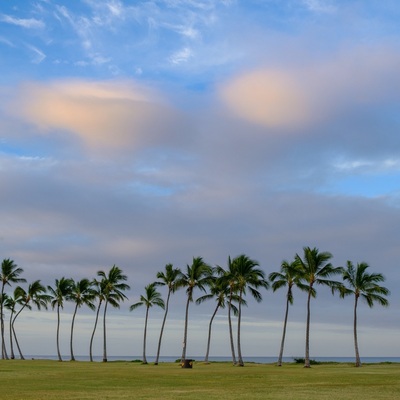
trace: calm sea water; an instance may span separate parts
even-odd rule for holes
[[[400,357],[361,357],[361,361],[364,363],[378,363],[387,362],[400,363]],[[341,362],[345,363],[350,362],[354,362],[355,358],[353,357],[310,357],[311,359],[322,362]],[[249,362],[265,364],[271,364],[277,362],[277,357],[270,357],[244,357],[244,362]],[[125,357],[127,356],[108,356],[108,361],[124,361],[141,360],[142,356]],[[48,355],[30,355],[24,357],[27,359],[48,359],[57,360],[58,356]],[[178,356],[161,356],[158,362],[174,362],[181,357]],[[209,357],[209,361],[223,361],[230,362],[233,358],[221,356],[222,357]],[[89,361],[89,356],[75,356],[76,361]],[[205,356],[192,356],[188,357],[197,361],[203,361]],[[283,362],[294,362],[294,357],[283,357]],[[150,364],[155,361],[155,356],[147,356],[147,360]],[[102,356],[93,356],[94,361],[101,362],[102,360]],[[68,361],[70,360],[69,355],[63,356],[63,360]]]

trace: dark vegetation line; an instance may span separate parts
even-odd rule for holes
[[[356,367],[361,366],[358,344],[357,325],[357,309],[360,298],[370,307],[377,303],[383,306],[389,306],[387,297],[390,293],[388,289],[380,285],[385,279],[381,273],[368,273],[369,265],[364,262],[354,264],[348,260],[345,267],[336,267],[331,264],[332,253],[321,252],[316,248],[304,247],[302,255],[296,254],[292,261],[282,261],[280,270],[271,273],[266,277],[258,262],[243,254],[228,260],[226,268],[219,266],[213,267],[206,263],[202,257],[194,257],[185,269],[174,268],[172,264],[167,264],[164,270],[157,273],[157,280],[146,286],[139,302],[130,305],[130,312],[143,305],[146,309],[143,338],[143,363],[147,363],[146,354],[147,327],[150,311],[153,306],[160,307],[165,310],[159,337],[155,365],[158,364],[162,346],[162,340],[168,313],[170,296],[180,289],[185,289],[187,297],[186,301],[181,362],[183,367],[190,367],[190,360],[186,360],[187,338],[190,304],[194,302],[194,294],[199,291],[205,293],[196,300],[196,305],[211,299],[217,302],[209,323],[206,355],[204,361],[208,362],[214,317],[220,309],[228,307],[228,325],[233,365],[244,366],[241,348],[241,325],[243,306],[248,306],[245,298],[248,293],[258,302],[262,301],[261,289],[267,290],[271,287],[273,291],[286,287],[286,304],[281,342],[277,365],[282,366],[287,324],[290,306],[294,301],[293,289],[297,288],[307,294],[307,309],[305,351],[305,359],[299,359],[307,369],[313,363],[309,356],[311,300],[317,296],[317,287],[328,287],[333,294],[338,293],[342,298],[351,295],[354,299],[353,329]],[[17,348],[21,359],[24,359],[17,337],[15,324],[17,319],[25,309],[53,307],[57,314],[56,344],[58,360],[62,361],[59,343],[61,312],[66,301],[74,303],[74,308],[70,332],[70,360],[74,362],[73,339],[76,314],[83,305],[97,311],[89,347],[90,361],[93,361],[92,350],[93,339],[97,328],[101,307],[103,327],[103,362],[107,362],[107,328],[106,319],[108,307],[119,308],[121,302],[128,299],[125,293],[131,287],[126,283],[128,278],[118,266],[114,265],[108,272],[98,271],[97,278],[90,280],[85,278],[79,281],[64,277],[56,279],[53,286],[43,286],[39,279],[33,282],[25,289],[18,284],[27,282],[22,276],[23,271],[12,259],[4,259],[1,264],[0,279],[1,284],[0,309],[2,359],[15,359],[14,344]],[[7,349],[5,327],[6,321],[5,312],[9,312],[9,353]],[[164,285],[167,289],[167,297],[165,302],[157,288]],[[233,333],[232,322],[232,315],[237,318],[237,331]],[[4,290],[16,285],[11,294]],[[341,280],[333,279],[341,276]]]

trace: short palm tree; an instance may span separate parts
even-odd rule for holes
[[[160,293],[156,290],[156,286],[154,282],[145,287],[145,295],[140,295],[140,301],[130,306],[130,311],[132,311],[139,307],[144,305],[146,307],[145,322],[144,328],[143,351],[143,361],[142,359],[143,364],[147,364],[146,353],[147,324],[148,320],[149,309],[154,306],[158,306],[165,310],[165,304],[162,298]]]
[[[339,290],[342,285],[341,283],[330,279],[330,277],[341,273],[342,269],[339,267],[334,267],[328,261],[332,258],[332,254],[328,252],[320,252],[317,248],[303,247],[303,259],[297,253],[294,260],[299,263],[299,267],[301,272],[301,283],[297,285],[303,290],[308,291],[307,306],[306,341],[305,356],[305,363],[304,367],[310,368],[309,344],[310,324],[310,307],[311,297],[316,298],[316,285],[326,286],[330,288],[333,294],[335,290]]]
[[[186,304],[185,317],[184,333],[183,348],[181,360],[183,364],[186,358],[187,340],[188,323],[189,307],[190,303],[193,302],[193,293],[196,288],[202,291],[206,292],[206,287],[208,283],[212,278],[213,269],[206,263],[204,261],[202,257],[193,258],[192,265],[187,265],[186,269],[186,273],[182,273],[182,274],[178,282],[178,287],[182,287],[186,288],[187,300]]]
[[[20,288],[19,286],[14,289],[13,297],[4,293],[4,299],[2,300],[0,297],[0,301],[4,300],[4,307],[8,309],[10,312],[9,328],[10,346],[10,359],[15,359],[14,349],[13,342],[13,336],[12,323],[13,317],[15,314],[17,305],[21,305],[25,302],[24,301],[20,293]]]
[[[93,282],[93,289],[95,297],[96,298],[98,299],[98,303],[96,313],[95,322],[92,334],[91,336],[89,352],[90,356],[90,361],[93,362],[93,357],[92,353],[93,341],[97,326],[99,315],[100,310],[102,304],[105,299],[104,294],[104,286],[105,280],[98,280],[94,279]]]
[[[17,287],[14,292],[14,296],[22,300],[22,306],[20,310],[16,313],[12,321],[12,330],[14,337],[21,359],[24,359],[23,355],[21,351],[15,330],[15,321],[22,311],[26,308],[30,310],[32,309],[32,304],[36,306],[39,311],[42,307],[47,309],[47,305],[50,300],[50,296],[46,294],[46,288],[40,282],[40,280],[36,280],[28,286],[27,292],[21,287]]]
[[[68,299],[74,302],[75,306],[71,326],[70,347],[71,357],[71,361],[75,361],[73,350],[73,340],[74,326],[76,314],[78,309],[84,305],[88,306],[92,311],[96,308],[93,302],[95,296],[95,292],[92,287],[92,282],[85,278],[79,281],[72,282],[71,289]]]
[[[361,367],[361,362],[359,353],[357,333],[357,308],[359,297],[367,303],[370,308],[376,302],[383,306],[388,306],[389,304],[388,300],[384,297],[390,294],[388,289],[379,285],[379,283],[384,281],[385,279],[383,275],[379,273],[369,273],[366,271],[369,267],[368,263],[362,262],[357,264],[356,269],[351,261],[347,261],[347,265],[345,269],[343,269],[343,281],[348,284],[340,291],[342,297],[349,295],[354,295],[354,319],[353,324],[354,328],[355,364],[356,367]]]
[[[122,270],[118,266],[114,265],[113,266],[108,273],[108,274],[103,271],[98,271],[97,275],[102,278],[101,284],[101,288],[103,293],[104,299],[103,326],[103,362],[107,362],[106,330],[106,317],[107,309],[109,304],[115,308],[120,308],[119,302],[123,301],[127,298],[123,291],[130,289],[130,286],[123,282],[127,281],[127,276],[123,274]]]
[[[165,305],[165,311],[163,319],[159,338],[156,358],[155,365],[159,365],[158,364],[160,353],[162,338],[167,316],[169,308],[170,295],[174,293],[177,289],[177,282],[180,276],[181,276],[181,272],[179,268],[173,268],[173,264],[167,264],[165,267],[165,271],[161,271],[157,273],[157,279],[160,280],[154,283],[157,285],[164,286],[168,286],[168,290],[167,299]]]
[[[63,277],[60,279],[56,279],[54,287],[48,286],[48,292],[49,290],[51,300],[50,300],[53,311],[57,307],[57,327],[56,340],[58,359],[60,361],[62,361],[60,350],[59,342],[60,320],[60,309],[63,309],[65,300],[68,300],[71,290],[73,284],[73,280],[68,278]]]
[[[4,259],[1,264],[0,279],[2,284],[1,291],[1,298],[4,299],[4,290],[6,285],[11,286],[11,283],[27,282],[25,279],[18,277],[23,273],[23,269],[17,266],[13,260],[9,259]],[[8,356],[6,350],[4,332],[4,325],[3,300],[0,304],[0,317],[2,349],[2,359],[8,359]]]
[[[286,300],[286,306],[283,329],[281,344],[277,365],[282,367],[282,362],[286,332],[287,322],[288,317],[289,305],[293,304],[293,287],[300,283],[300,274],[299,265],[298,261],[294,261],[290,263],[284,260],[281,264],[281,268],[279,272],[273,272],[269,275],[269,279],[272,283],[272,288],[274,292],[279,289],[283,287],[287,287]]]
[[[236,282],[236,289],[239,295],[238,306],[237,346],[238,354],[238,366],[244,366],[241,350],[241,319],[242,313],[241,308],[243,301],[243,297],[246,293],[246,289],[248,289],[253,298],[258,302],[262,302],[262,294],[256,289],[261,288],[269,289],[269,283],[265,278],[264,271],[259,268],[258,262],[243,254],[232,260],[233,269],[235,282]]]
[[[200,297],[196,300],[196,304],[200,304],[207,300],[216,299],[216,306],[210,320],[209,325],[207,345],[206,353],[204,362],[208,363],[209,353],[211,340],[212,324],[215,317],[217,313],[220,308],[225,308],[227,302],[234,313],[234,315],[238,315],[238,311],[237,307],[233,304],[230,303],[233,301],[239,302],[239,297],[233,293],[232,297],[230,287],[226,279],[220,277],[209,282],[210,293]],[[246,302],[242,299],[242,303],[246,304]]]

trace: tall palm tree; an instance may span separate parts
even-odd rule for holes
[[[187,298],[185,314],[185,322],[184,331],[183,348],[181,360],[183,364],[186,358],[187,340],[188,321],[189,307],[190,302],[193,302],[193,294],[195,287],[202,291],[206,291],[206,286],[212,278],[213,268],[206,263],[205,263],[202,257],[197,257],[193,258],[192,265],[187,265],[186,269],[186,273],[182,273],[182,274],[178,282],[178,287],[185,287],[186,289]]]
[[[88,306],[92,311],[96,308],[93,302],[95,296],[95,292],[92,287],[93,282],[85,278],[79,281],[72,282],[71,289],[68,299],[74,302],[75,306],[71,326],[70,348],[71,356],[71,361],[75,361],[73,350],[73,336],[75,319],[78,308],[84,305]]]
[[[50,300],[50,296],[46,294],[46,288],[40,282],[40,280],[36,280],[29,285],[26,292],[22,287],[18,286],[14,291],[14,295],[21,299],[22,308],[16,313],[12,321],[12,330],[14,337],[21,359],[24,359],[23,355],[21,351],[14,327],[17,318],[24,309],[27,308],[31,311],[32,307],[31,304],[35,305],[39,311],[43,307],[47,310],[47,305]]]
[[[228,321],[230,342],[232,358],[233,365],[237,365],[233,335],[232,320],[231,316],[233,308],[232,302],[235,295],[236,297],[237,287],[237,283],[235,277],[234,267],[232,263],[231,257],[229,255],[228,260],[228,265],[227,270],[219,266],[216,267],[216,272],[229,288],[228,311]]]
[[[243,302],[243,297],[246,293],[246,289],[248,289],[253,298],[258,302],[262,302],[262,294],[256,289],[261,288],[269,289],[269,283],[265,278],[264,271],[259,268],[258,262],[243,254],[235,258],[234,258],[232,262],[237,291],[239,295],[238,308],[237,344],[238,356],[238,366],[244,366],[241,350],[241,306]]]
[[[156,289],[156,283],[151,283],[145,287],[145,295],[140,295],[140,301],[130,306],[130,311],[132,311],[139,307],[144,305],[146,307],[145,322],[144,328],[143,351],[143,364],[147,364],[146,353],[147,324],[148,320],[149,309],[154,306],[158,306],[165,310],[165,304],[162,298],[160,293]]]
[[[4,299],[4,293],[5,285],[11,286],[11,283],[27,282],[25,279],[18,277],[23,273],[23,269],[17,266],[13,260],[9,259],[4,259],[1,264],[0,279],[2,284],[1,291],[1,298]],[[0,304],[0,315],[2,350],[2,359],[8,359],[8,356],[6,350],[4,334],[4,323],[3,304],[3,300]]]
[[[103,279],[101,285],[104,297],[103,327],[103,362],[107,362],[106,332],[106,316],[108,304],[115,308],[119,308],[119,302],[123,301],[127,298],[123,291],[130,289],[130,286],[124,282],[128,279],[126,275],[124,275],[121,269],[118,266],[114,265],[107,274],[103,271],[98,271],[97,275]]]
[[[6,294],[4,294],[4,303],[4,307],[10,310],[9,330],[10,344],[10,359],[15,359],[13,340],[12,321],[16,311],[16,306],[18,305],[22,305],[24,301],[20,293],[20,288],[19,286],[14,289],[13,297]],[[3,301],[1,298],[0,297],[0,301]]]
[[[60,317],[60,309],[63,309],[65,300],[68,300],[71,290],[73,284],[73,280],[68,278],[63,277],[60,279],[56,279],[54,287],[48,286],[48,290],[50,294],[51,298],[51,305],[53,310],[57,307],[57,330],[56,339],[58,359],[60,361],[62,361],[59,344]]]
[[[157,278],[160,281],[155,282],[156,285],[167,286],[168,290],[167,299],[165,303],[165,311],[161,328],[158,344],[156,359],[154,364],[158,365],[159,358],[163,333],[165,325],[168,312],[169,306],[170,295],[174,293],[177,289],[177,282],[180,276],[181,276],[181,272],[179,268],[173,268],[173,264],[167,264],[165,267],[165,271],[161,271],[157,273]]]
[[[390,294],[388,289],[379,285],[379,283],[384,281],[385,279],[383,275],[379,273],[368,273],[366,270],[370,267],[366,262],[357,263],[356,269],[351,261],[347,261],[347,265],[346,269],[343,269],[343,281],[348,284],[340,292],[342,298],[348,295],[354,295],[354,320],[353,324],[354,328],[355,362],[355,367],[361,367],[361,362],[359,352],[357,334],[357,308],[359,297],[367,303],[370,308],[376,302],[383,306],[388,306],[389,304],[388,300],[384,297]]]
[[[295,260],[299,263],[299,267],[301,271],[301,284],[297,285],[303,290],[307,290],[308,294],[307,301],[307,312],[306,335],[305,362],[304,368],[310,368],[309,345],[310,323],[310,307],[311,297],[316,298],[316,285],[326,286],[330,288],[333,294],[335,290],[339,290],[342,285],[341,283],[330,279],[333,276],[341,273],[341,267],[334,267],[331,263],[327,262],[332,258],[332,254],[328,252],[320,252],[317,248],[303,247],[303,259],[296,253]]]
[[[98,280],[94,279],[93,282],[93,288],[95,296],[95,298],[98,298],[98,303],[96,313],[95,322],[92,334],[91,336],[89,352],[90,356],[90,361],[93,362],[93,358],[92,351],[93,341],[97,326],[99,314],[101,307],[102,304],[105,299],[104,292],[105,280]]]
[[[238,315],[238,311],[237,307],[233,304],[230,303],[233,301],[239,301],[239,297],[236,295],[231,295],[230,287],[227,280],[222,277],[219,277],[209,283],[210,293],[200,297],[196,300],[196,304],[200,304],[207,300],[214,299],[216,300],[216,306],[210,320],[208,333],[207,348],[204,362],[208,363],[209,354],[211,339],[212,324],[215,317],[217,313],[220,308],[225,308],[227,302],[234,313],[234,315]],[[245,300],[242,300],[243,304],[246,304]]]

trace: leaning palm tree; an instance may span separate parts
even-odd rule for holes
[[[90,356],[90,361],[93,362],[93,358],[92,351],[93,341],[97,326],[99,314],[101,307],[102,304],[105,299],[104,292],[105,280],[98,280],[94,279],[93,282],[93,287],[95,298],[98,298],[98,303],[96,313],[95,322],[91,337],[90,344],[89,352]]]
[[[9,259],[4,259],[1,265],[0,280],[2,284],[1,291],[1,298],[4,299],[4,293],[5,285],[11,286],[11,283],[27,282],[24,278],[19,278],[20,274],[23,273],[23,269],[17,266],[13,260]],[[4,323],[3,304],[3,300],[0,304],[0,317],[1,333],[2,359],[8,359],[8,356],[6,350],[4,334]]]
[[[208,363],[209,353],[211,340],[212,324],[217,313],[220,308],[225,308],[227,302],[234,314],[234,315],[238,316],[238,311],[237,307],[230,302],[234,301],[239,302],[239,298],[236,294],[231,295],[230,287],[226,279],[219,277],[209,283],[210,293],[200,297],[196,300],[196,304],[200,304],[207,300],[216,299],[216,306],[210,320],[209,325],[206,354],[205,357],[204,362]],[[242,303],[246,305],[246,301],[242,299]]]
[[[46,288],[40,282],[40,280],[36,280],[29,285],[26,292],[22,287],[18,286],[14,291],[14,295],[21,299],[22,303],[22,307],[16,314],[12,321],[12,330],[14,337],[21,359],[24,359],[23,355],[21,351],[15,330],[15,323],[17,318],[24,309],[26,308],[30,310],[32,309],[32,304],[36,306],[39,311],[43,307],[47,310],[47,305],[50,300],[50,296],[46,294]]]
[[[339,290],[342,285],[341,283],[330,279],[330,277],[341,273],[342,269],[339,267],[334,267],[331,263],[327,262],[332,258],[332,254],[328,252],[319,252],[318,248],[303,247],[303,259],[296,253],[295,260],[299,263],[299,267],[301,272],[301,282],[298,286],[303,290],[307,290],[308,294],[307,303],[306,343],[305,354],[305,363],[304,367],[310,368],[309,344],[310,330],[310,309],[311,297],[315,298],[317,293],[315,287],[317,285],[329,286],[333,294],[335,290]]]
[[[160,293],[156,289],[156,284],[152,283],[145,287],[145,295],[140,295],[140,301],[130,306],[130,311],[132,311],[139,307],[144,305],[146,307],[145,322],[144,328],[143,351],[143,361],[142,359],[143,364],[147,364],[146,353],[147,324],[148,320],[149,309],[154,306],[158,306],[165,310],[165,304],[162,298]]]
[[[202,257],[197,257],[193,258],[192,265],[187,265],[186,269],[186,273],[182,273],[182,274],[178,282],[178,287],[185,287],[186,289],[187,298],[185,314],[184,336],[183,343],[183,349],[182,353],[181,362],[183,365],[186,358],[187,340],[188,323],[189,305],[193,300],[193,294],[195,287],[205,292],[207,283],[212,279],[213,268],[206,263],[204,261]]]
[[[364,299],[370,308],[376,302],[383,306],[388,306],[389,304],[388,300],[384,297],[390,294],[388,289],[379,285],[379,283],[384,281],[385,279],[383,275],[379,273],[371,273],[365,272],[369,266],[366,262],[357,263],[356,269],[351,261],[347,261],[347,265],[346,269],[343,269],[343,279],[347,286],[342,288],[340,292],[341,296],[354,295],[354,320],[353,324],[354,328],[355,362],[355,367],[361,367],[361,362],[359,352],[357,334],[357,307],[359,298]]]
[[[72,282],[71,289],[68,299],[74,302],[75,306],[71,326],[70,347],[71,357],[71,361],[75,361],[73,350],[73,336],[75,319],[78,308],[82,307],[84,305],[88,306],[92,311],[96,308],[93,302],[95,296],[95,292],[92,287],[92,282],[85,278],[79,281]]]
[[[130,289],[130,286],[123,282],[127,281],[127,276],[123,274],[122,270],[118,266],[114,265],[107,274],[103,271],[98,271],[97,275],[103,279],[101,285],[104,297],[104,301],[103,324],[103,362],[107,362],[106,332],[106,317],[107,309],[109,304],[115,308],[119,308],[119,302],[123,301],[127,298],[123,291]]]
[[[238,315],[237,338],[238,362],[238,366],[244,366],[241,350],[241,318],[242,314],[241,310],[241,306],[243,302],[243,297],[246,293],[246,289],[248,289],[252,296],[257,302],[261,302],[262,298],[261,293],[256,289],[261,288],[269,289],[269,283],[265,278],[264,271],[257,267],[260,265],[254,260],[243,254],[232,260],[233,270],[239,297],[238,306]]]
[[[157,273],[157,278],[160,281],[155,282],[156,285],[167,286],[168,290],[167,299],[165,303],[165,311],[162,323],[158,344],[156,359],[154,364],[158,365],[159,358],[163,333],[165,325],[168,312],[169,306],[170,295],[174,293],[177,289],[177,281],[181,275],[181,272],[179,268],[173,268],[173,264],[167,264],[165,267],[165,272],[161,271]]]
[[[60,309],[63,309],[65,300],[68,300],[71,290],[73,284],[73,280],[68,278],[63,277],[60,279],[56,279],[54,287],[48,286],[48,290],[50,294],[51,298],[51,305],[53,309],[57,307],[57,330],[56,339],[58,359],[60,361],[62,361],[59,344],[60,317]]]
[[[10,312],[9,328],[10,346],[10,359],[15,359],[13,340],[12,321],[16,311],[16,306],[18,305],[22,305],[24,301],[19,289],[21,288],[19,286],[14,289],[13,297],[9,295],[5,294],[4,295],[4,307],[8,309]],[[3,301],[1,298],[0,297],[0,301]]]
[[[290,263],[284,259],[281,264],[281,268],[279,272],[273,272],[269,275],[269,279],[272,283],[272,288],[274,292],[279,289],[283,287],[287,287],[286,300],[286,308],[283,329],[281,344],[277,365],[282,367],[282,362],[284,347],[286,333],[287,321],[288,317],[289,305],[293,304],[293,287],[300,284],[300,273],[299,264],[296,260]]]

